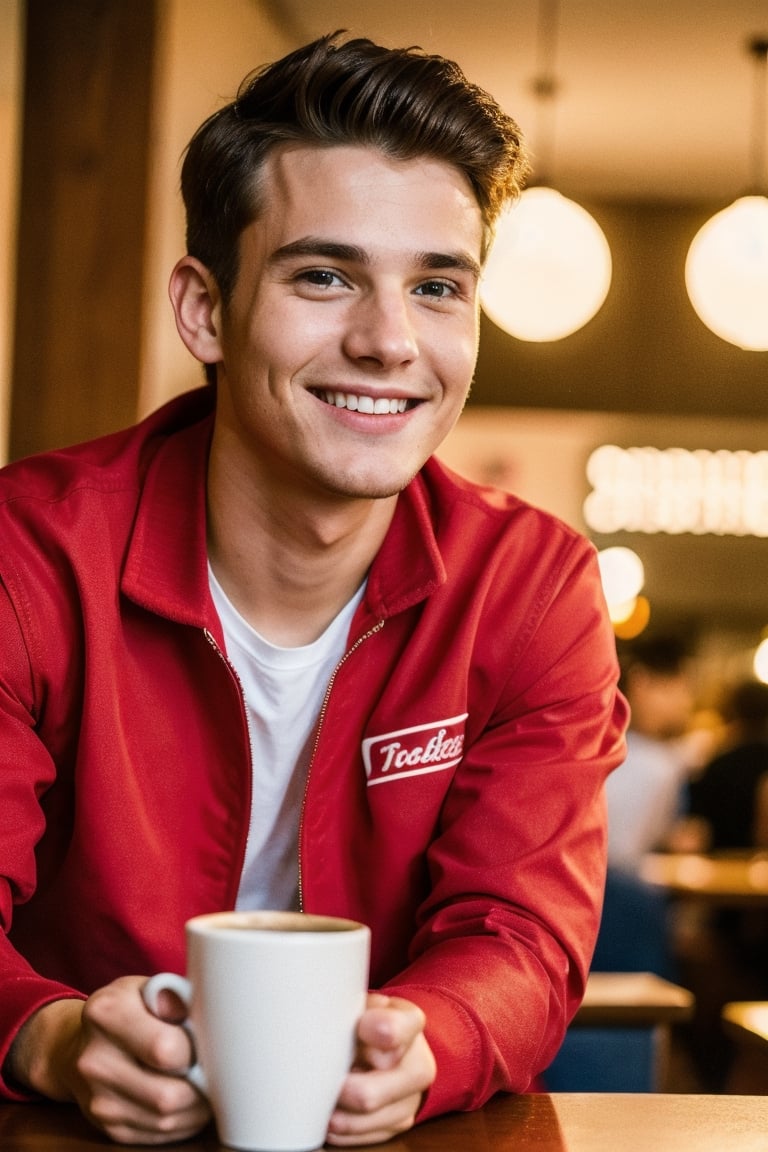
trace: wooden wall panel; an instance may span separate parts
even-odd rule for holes
[[[153,54],[155,43],[155,0],[27,0],[20,216],[18,244],[17,301],[11,407],[10,458],[88,438],[130,423],[136,417],[139,382],[143,266],[147,208],[147,164]]]

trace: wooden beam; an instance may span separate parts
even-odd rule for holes
[[[147,199],[147,162],[156,25],[154,0],[27,0],[16,316],[11,406],[10,458],[106,433],[135,420],[137,408]]]

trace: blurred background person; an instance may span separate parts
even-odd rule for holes
[[[620,685],[631,707],[626,760],[606,782],[608,817],[608,859],[610,867],[637,874],[641,858],[649,852],[665,848],[684,812],[689,762],[684,737],[693,712],[694,700],[691,675],[691,645],[680,636],[642,637],[618,651],[622,670]]]
[[[768,822],[762,814],[759,798],[768,791],[764,783],[768,778],[768,685],[755,680],[745,680],[729,689],[722,707],[722,714],[725,725],[725,743],[720,751],[690,783],[689,813],[703,822],[707,832],[706,846],[711,850],[752,849],[767,846],[768,831],[764,825]]]
[[[648,852],[665,847],[668,839],[680,822],[689,767],[683,737],[693,710],[689,645],[677,636],[655,636],[619,646],[621,687],[631,707],[626,759],[606,783],[608,819],[608,868],[602,919],[593,962],[593,970],[649,971],[674,980],[676,973],[666,894],[645,882],[639,874],[642,859]]]

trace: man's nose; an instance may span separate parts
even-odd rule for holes
[[[412,362],[419,356],[418,342],[408,298],[399,292],[372,291],[359,300],[350,314],[349,323],[344,342],[347,355],[356,360],[367,360],[382,368],[392,368]]]

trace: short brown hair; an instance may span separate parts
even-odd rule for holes
[[[274,147],[288,142],[324,146],[358,144],[376,147],[398,160],[428,157],[450,163],[467,175],[484,221],[486,250],[496,220],[504,204],[517,196],[529,169],[519,127],[484,90],[469,82],[455,63],[417,48],[389,49],[361,38],[345,40],[339,32],[320,38],[246,77],[235,100],[207,118],[190,141],[182,169],[182,189],[187,215],[187,251],[204,263],[214,275],[226,304],[238,274],[238,241],[243,229],[257,217],[259,209],[259,178],[265,159]]]

